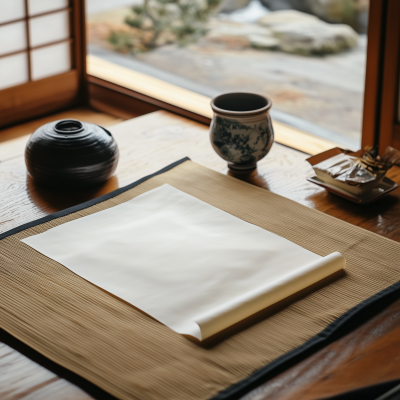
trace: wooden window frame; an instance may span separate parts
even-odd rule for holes
[[[76,106],[87,103],[86,51],[85,20],[84,1],[78,0],[70,0],[68,7],[62,8],[70,13],[70,39],[58,41],[35,47],[33,48],[42,48],[50,45],[69,41],[71,48],[71,70],[67,72],[46,78],[33,81],[31,79],[31,61],[28,55],[28,66],[29,82],[1,90],[0,95],[0,128],[4,127]],[[22,20],[26,21],[27,46],[24,50],[8,54],[3,56],[30,51],[28,15],[28,1],[25,0],[26,15]],[[35,15],[33,17],[48,15],[61,11],[61,9]],[[8,21],[2,25],[20,21],[20,20]]]
[[[400,19],[400,2],[396,0],[370,0],[370,13],[368,33],[367,59],[364,104],[362,140],[362,149],[366,146],[377,146],[381,154],[389,145],[400,149],[400,125],[397,117],[399,90],[399,73]]]

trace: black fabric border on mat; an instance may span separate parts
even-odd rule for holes
[[[251,390],[256,388],[265,382],[300,362],[317,351],[346,335],[387,307],[400,298],[400,281],[394,284],[370,297],[348,311],[338,318],[319,333],[297,348],[281,356],[272,362],[261,368],[243,380],[233,385],[214,396],[211,400],[233,400],[238,399],[243,396]]]
[[[278,358],[255,372],[248,377],[215,395],[211,400],[234,400],[241,397],[253,389],[299,362],[324,347],[350,332],[375,315],[400,297],[400,281],[365,300],[345,313],[312,338],[302,345]],[[20,351],[35,361],[39,358],[38,362],[81,388],[98,399],[110,399],[115,398],[85,379],[49,360],[10,335],[1,329],[0,337],[6,343]],[[166,172],[191,158],[186,157],[152,174],[138,180],[131,184],[99,197],[83,203],[49,215],[14,228],[0,235],[0,240],[29,228],[89,207],[114,197],[144,182],[153,177]]]
[[[19,226],[3,233],[4,234],[0,234],[0,240],[32,227],[64,216],[89,207],[102,202],[110,199],[122,193],[135,187],[153,177],[159,175],[168,171],[172,169],[182,163],[186,161],[190,161],[190,158],[186,157],[175,162],[152,174],[144,177],[130,184],[106,194],[83,203],[77,205],[52,214],[46,216]]]

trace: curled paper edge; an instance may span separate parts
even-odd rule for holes
[[[346,261],[343,255],[339,252],[335,252],[307,265],[299,269],[296,273],[289,274],[281,279],[269,282],[261,287],[237,298],[195,318],[177,329],[180,333],[194,337],[200,341],[204,340],[223,330],[260,311],[319,281],[340,270],[345,268]]]

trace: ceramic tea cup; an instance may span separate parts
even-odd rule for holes
[[[210,137],[212,146],[219,156],[228,162],[229,168],[236,170],[251,170],[256,168],[256,163],[267,155],[272,145],[274,138],[274,133],[269,113],[272,103],[270,99],[258,94],[242,92],[236,93],[226,93],[215,97],[210,103],[214,113],[210,128]]]

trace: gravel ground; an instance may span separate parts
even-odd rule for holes
[[[148,53],[141,54],[135,57],[143,62],[186,78],[219,91],[245,90],[261,92],[270,97],[276,109],[293,115],[329,130],[358,139],[360,138],[364,79],[366,38],[362,37],[356,49],[336,55],[322,58],[297,56],[278,52],[249,49],[229,49],[202,39],[197,44],[186,47],[180,47],[173,45],[165,46]]]
[[[273,109],[295,117],[300,121],[307,121],[315,127],[320,127],[324,137],[337,135],[342,138],[348,138],[357,148],[360,141],[366,54],[366,36],[360,36],[358,46],[351,50],[334,55],[322,57],[306,57],[274,51],[251,49],[241,39],[219,42],[204,37],[196,43],[183,47],[175,45],[166,45],[149,52],[136,55],[116,55],[114,62],[118,62],[118,58],[127,66],[122,57],[132,60],[131,67],[135,70],[135,62],[150,66],[153,75],[159,71],[160,79],[165,79],[163,75],[168,74],[183,82],[193,82],[192,88],[205,88],[196,91],[207,93],[218,93],[228,91],[242,90],[260,92],[270,97],[273,101]],[[123,25],[123,19],[129,10],[124,8],[88,16],[88,33],[89,43],[95,47],[104,49],[104,54],[99,55],[111,60],[110,45],[105,40],[110,30]],[[303,129],[307,130],[306,123]]]

